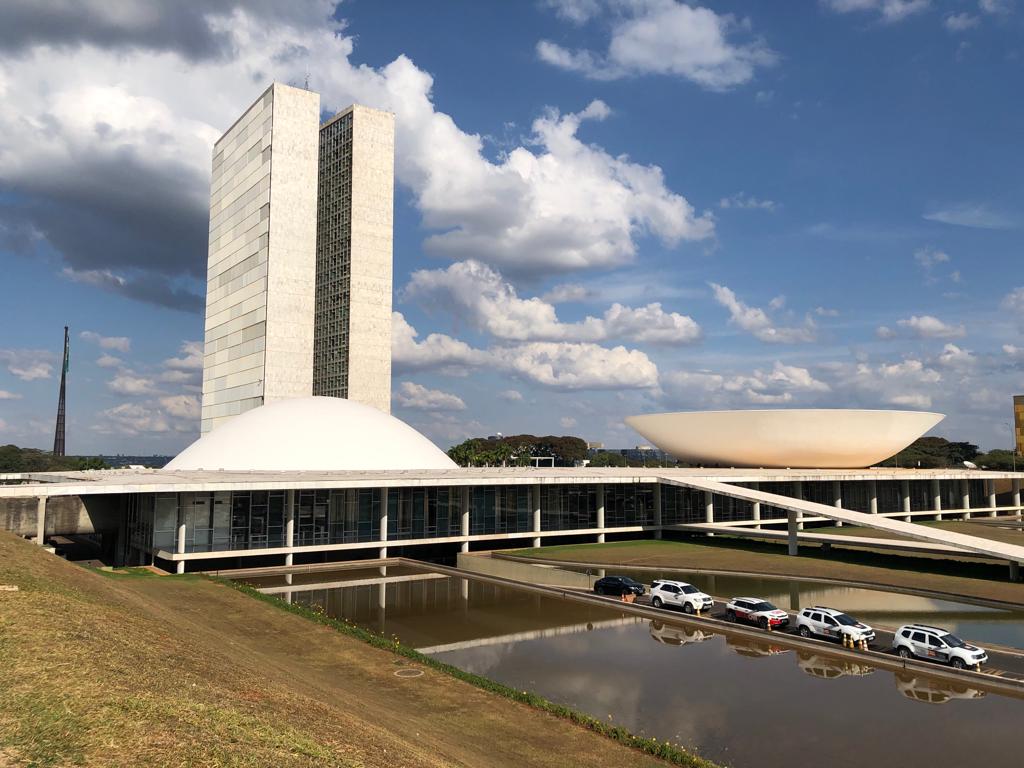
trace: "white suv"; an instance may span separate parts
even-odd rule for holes
[[[871,627],[857,621],[841,611],[825,607],[816,606],[801,610],[796,616],[796,626],[801,636],[806,638],[812,635],[816,635],[832,639],[841,640],[845,636],[856,642],[863,640],[870,641],[875,640],[875,633]]]
[[[686,613],[692,613],[709,610],[713,607],[714,602],[712,598],[686,582],[660,579],[651,583],[651,597],[652,605],[656,608],[667,606],[681,607]]]
[[[893,647],[901,658],[916,657],[943,662],[959,669],[975,667],[980,669],[980,665],[989,661],[986,652],[977,646],[970,645],[946,630],[925,625],[912,624],[901,627],[893,636]]]

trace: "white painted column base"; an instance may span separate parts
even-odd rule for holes
[[[34,542],[43,547],[45,540],[45,525],[47,496],[39,496],[37,504],[37,533]]]

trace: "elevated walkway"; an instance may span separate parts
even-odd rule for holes
[[[663,484],[694,489],[782,509],[787,512],[787,537],[790,554],[797,554],[799,515],[809,515],[888,532],[911,539],[951,548],[955,551],[973,554],[1009,562],[1011,579],[1019,580],[1019,565],[1024,563],[1024,547],[945,530],[935,529],[874,514],[860,512],[733,485],[711,480],[663,476],[658,479]]]
[[[905,541],[900,539],[824,534],[798,530],[798,541],[856,548],[884,549],[929,554],[964,557],[988,557],[979,553],[969,552],[957,547],[920,541]],[[711,524],[684,524],[664,526],[664,530],[680,530],[689,532],[719,534],[747,538],[770,540],[786,540],[789,535],[788,531],[778,530],[753,530],[747,526],[731,525],[723,523]],[[779,521],[761,521],[766,523]]]

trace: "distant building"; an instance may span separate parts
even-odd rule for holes
[[[1014,409],[1014,421],[1015,449],[1018,455],[1024,455],[1024,395],[1019,395],[1013,397]]]
[[[271,401],[320,394],[356,399],[386,412],[390,410],[390,339],[392,255],[394,121],[392,114],[357,106],[350,107],[320,127],[320,94],[275,83],[215,143],[211,176],[210,229],[201,429],[204,434],[236,415]]]

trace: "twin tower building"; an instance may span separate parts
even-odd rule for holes
[[[213,146],[201,424],[203,434],[236,415],[277,399],[318,395],[349,398],[390,412],[394,153],[394,114],[354,105],[322,123],[319,93],[274,83],[256,100]]]

